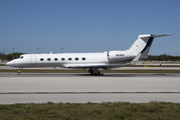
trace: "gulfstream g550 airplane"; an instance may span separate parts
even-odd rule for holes
[[[139,35],[137,40],[134,43],[128,50],[122,51],[110,51],[99,53],[72,53],[46,54],[25,54],[21,55],[18,59],[15,59],[5,64],[12,67],[18,67],[19,69],[18,74],[20,75],[21,74],[21,70],[26,67],[56,67],[75,68],[88,69],[90,74],[95,75],[100,75],[100,72],[97,70],[101,68],[103,69],[107,69],[112,68],[119,67],[130,64],[136,64],[136,63],[139,59],[143,59],[146,58],[154,38],[157,37],[168,36],[173,34],[156,35],[148,34],[144,35]]]

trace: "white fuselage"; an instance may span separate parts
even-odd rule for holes
[[[103,66],[106,67],[113,67],[118,64],[121,66],[131,61],[135,56],[131,52],[127,50],[128,51],[110,51],[102,53],[69,53],[51,54],[26,54],[22,55],[17,59],[15,59],[7,63],[7,65],[14,67],[56,67],[63,67],[80,68],[99,67]]]

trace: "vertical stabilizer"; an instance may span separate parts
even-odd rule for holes
[[[149,51],[153,41],[155,37],[159,37],[172,35],[173,34],[169,34],[159,35],[148,34],[146,35],[139,35],[138,38],[134,43],[129,49],[134,55],[139,55],[137,54],[141,53],[141,59],[147,58],[147,55]]]

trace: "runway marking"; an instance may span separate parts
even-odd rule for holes
[[[180,92],[0,92],[0,94],[172,94],[177,93],[175,94],[180,94]]]

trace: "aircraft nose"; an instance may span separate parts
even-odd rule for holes
[[[14,62],[12,61],[8,62],[5,64],[8,66],[13,66]]]

